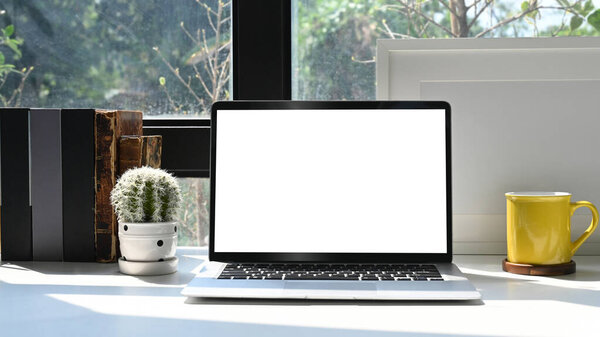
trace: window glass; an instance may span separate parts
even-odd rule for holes
[[[180,224],[178,231],[178,246],[208,246],[209,220],[209,215],[210,209],[209,200],[209,190],[210,186],[208,178],[177,178],[181,188],[183,200],[182,206],[178,215],[178,220]]]
[[[61,107],[89,107],[142,110],[146,116],[207,117],[210,104],[217,99],[229,99],[230,59],[231,50],[230,35],[231,2],[215,0],[200,1],[190,0],[167,1],[157,0],[1,0],[0,8],[0,106]]]
[[[540,37],[600,35],[600,0],[400,0],[292,0],[293,12],[293,98],[303,100],[317,99],[322,100],[375,100],[375,52],[377,39],[440,38],[470,37],[475,38],[502,37]]]

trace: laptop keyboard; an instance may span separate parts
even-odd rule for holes
[[[281,280],[337,280],[370,281],[444,281],[435,265],[428,264],[254,264],[245,263],[241,264],[227,264],[218,279]]]

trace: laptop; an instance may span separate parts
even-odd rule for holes
[[[191,297],[320,299],[377,300],[479,300],[480,294],[452,262],[452,210],[450,134],[450,106],[447,102],[413,101],[319,102],[315,101],[230,101],[213,103],[211,127],[211,167],[209,260],[181,294]]]

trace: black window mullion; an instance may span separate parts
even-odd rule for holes
[[[291,100],[291,0],[233,0],[233,33],[233,100]]]

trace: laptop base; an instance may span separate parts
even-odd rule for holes
[[[446,263],[440,264],[435,264],[443,277],[444,281],[346,281],[312,280],[308,281],[300,280],[245,280],[217,279],[218,275],[225,266],[225,263],[209,262],[186,288],[182,291],[182,295],[192,297],[215,298],[258,298],[281,299],[319,299],[342,300],[476,300],[482,297],[455,265]]]

